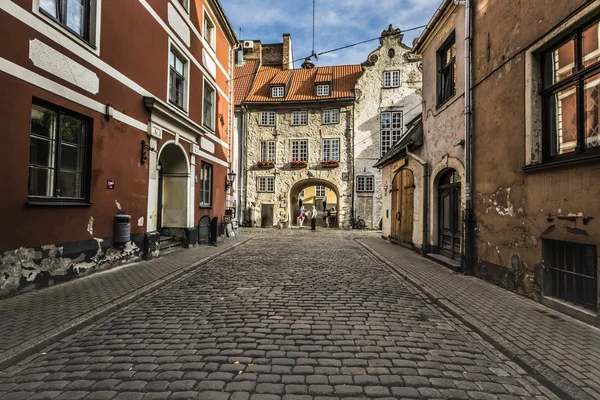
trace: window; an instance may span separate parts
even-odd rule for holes
[[[326,124],[335,124],[339,123],[339,109],[325,109],[323,115],[323,123]]]
[[[340,139],[323,139],[323,161],[332,160],[339,161],[340,145]]]
[[[384,74],[384,87],[387,88],[395,88],[400,86],[399,81],[400,71],[385,71]]]
[[[403,116],[402,112],[383,112],[381,115],[381,155],[385,154],[401,137],[403,132]]]
[[[371,174],[367,176],[357,176],[357,192],[373,192],[374,190],[374,178]]]
[[[299,198],[304,198],[305,196],[305,191],[306,190],[302,189],[299,194]]]
[[[215,40],[214,29],[215,27],[211,20],[209,16],[205,13],[204,16],[204,38],[210,47],[214,50],[215,46],[214,41]]]
[[[326,188],[323,186],[315,186],[315,197],[325,197],[326,195]]]
[[[183,7],[183,8],[187,10],[187,0],[178,0],[179,2]]]
[[[456,48],[454,32],[440,49],[437,56],[438,60],[438,80],[437,78],[438,106],[444,103],[456,93]]]
[[[274,141],[261,141],[261,153],[260,157],[261,157],[260,161],[275,161],[276,159],[276,142]]]
[[[204,95],[203,124],[212,130],[215,130],[214,121],[215,109],[214,105],[215,101],[215,91],[213,87],[204,80]]]
[[[329,96],[330,94],[330,85],[328,84],[319,84],[316,89],[317,92],[317,96]]]
[[[91,0],[40,0],[39,8],[42,13],[48,16],[73,33],[86,41],[90,42],[90,18]]]
[[[271,97],[274,98],[283,98],[284,96],[285,91],[285,87],[283,86],[272,86],[271,89]]]
[[[201,165],[200,193],[200,207],[210,207],[212,204],[212,165],[204,162],[202,162]]]
[[[308,112],[306,111],[293,111],[292,114],[292,125],[307,125],[308,121]]]
[[[258,177],[258,191],[261,192],[267,192],[271,193],[275,191],[275,180],[273,176],[260,176],[262,177]]]
[[[292,161],[308,161],[308,140],[292,140]]]
[[[548,281],[549,287],[545,288],[545,294],[597,311],[597,283],[596,246],[584,244],[551,240],[543,240],[545,266],[549,275]]]
[[[185,79],[185,67],[186,63],[181,56],[172,50],[171,49],[169,62],[170,66],[169,85],[169,101],[174,104],[183,109],[184,107]]]
[[[265,126],[275,126],[276,120],[276,113],[273,111],[264,111],[260,112],[260,125]]]
[[[600,82],[600,55],[599,22],[581,27],[566,41],[555,46],[542,54],[543,110],[543,160],[566,159],[585,155],[600,154],[600,136],[599,132],[600,116],[599,104]]]
[[[80,117],[51,106],[42,106],[34,103],[31,110],[29,175],[28,192],[29,198],[42,198],[68,200],[85,200],[87,196],[88,183],[88,145],[91,141],[88,132],[88,122]]]

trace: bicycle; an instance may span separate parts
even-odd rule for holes
[[[354,216],[350,216],[350,220],[345,222],[344,223],[344,229],[365,229],[366,225],[365,220],[358,216],[355,218]]]

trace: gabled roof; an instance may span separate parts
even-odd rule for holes
[[[258,60],[246,60],[243,66],[234,66],[233,77],[233,98],[235,106],[240,105],[243,101],[248,93],[258,66]]]
[[[258,71],[252,87],[248,95],[245,100],[247,102],[287,102],[310,101],[340,99],[353,97],[352,91],[354,88],[358,79],[362,73],[362,69],[360,65],[343,65],[345,66],[321,67],[309,69],[299,69],[285,70],[281,67],[267,66],[262,66]],[[285,98],[271,98],[270,93],[270,87],[272,83],[281,84],[282,71],[292,74],[290,88]],[[327,82],[332,81],[332,89],[330,96],[316,96],[314,86],[317,81],[317,76],[321,80],[323,76],[328,76]]]
[[[420,114],[412,120],[406,125],[407,131],[403,138],[390,148],[387,153],[378,160],[374,167],[381,168],[406,156],[406,150],[407,146],[411,150],[421,147],[423,143],[423,131],[422,114]]]

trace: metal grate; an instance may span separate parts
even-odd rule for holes
[[[550,288],[546,291],[549,295],[575,304],[597,312],[597,281],[596,246],[578,243],[552,240],[544,240],[546,267],[550,276]]]

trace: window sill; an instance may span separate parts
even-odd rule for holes
[[[443,102],[436,104],[436,110],[438,110],[446,105],[453,100],[456,95],[456,93],[454,93],[454,94],[443,101]]]
[[[200,208],[201,209],[211,209],[213,208],[212,205],[202,205],[201,203]]]
[[[214,134],[215,133],[215,129],[214,128],[203,123],[203,125],[201,125],[212,133]]]
[[[383,89],[395,89],[400,88],[400,85],[396,86],[384,86]]]
[[[92,203],[81,201],[56,201],[52,200],[32,199],[28,199],[25,204],[28,206],[37,207],[91,207]]]
[[[533,165],[527,165],[521,168],[524,172],[531,173],[552,169],[556,169],[588,163],[595,163],[600,162],[600,155],[594,155],[592,156],[582,157],[566,160],[556,161]]]

